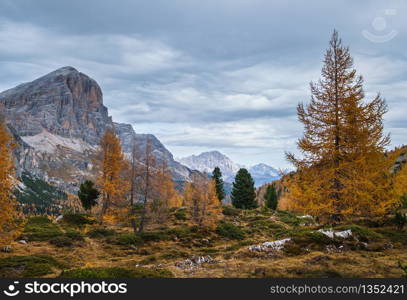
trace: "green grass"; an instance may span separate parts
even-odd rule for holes
[[[117,267],[111,268],[84,268],[68,270],[63,271],[60,277],[65,278],[170,278],[174,276],[169,270],[163,269],[154,269],[139,267],[132,269],[121,268]]]
[[[34,255],[32,256],[17,256],[2,258],[0,260],[0,277],[7,278],[19,278],[40,277],[52,273],[54,269],[61,269],[66,266],[51,257],[45,256],[40,256]]]

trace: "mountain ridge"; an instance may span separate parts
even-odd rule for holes
[[[160,159],[164,159],[167,163],[171,170],[175,181],[187,181],[193,172],[178,162],[174,160],[173,156],[157,138],[152,135],[136,133],[132,125],[114,122],[108,112],[108,108],[103,103],[103,95],[102,90],[96,81],[85,74],[70,66],[60,68],[30,82],[24,83],[0,93],[0,114],[4,115],[7,126],[16,140],[17,146],[14,150],[14,156],[16,163],[17,175],[20,176],[26,171],[37,177],[62,189],[74,193],[78,188],[80,182],[92,176],[93,165],[92,161],[95,155],[100,139],[107,128],[115,129],[122,143],[123,151],[129,153],[133,137],[140,148],[146,147],[147,139],[152,140],[154,154]]]
[[[241,168],[247,168],[255,181],[256,187],[280,178],[280,175],[278,170],[266,164],[261,163],[251,166],[245,166],[234,162],[228,157],[217,150],[203,152],[197,155],[192,155],[178,159],[181,163],[192,169],[211,174],[214,168],[218,167],[221,169],[223,176],[225,182],[232,183],[237,172]]]

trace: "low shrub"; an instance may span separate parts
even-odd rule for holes
[[[86,268],[66,270],[61,273],[60,277],[65,278],[171,278],[175,276],[168,270],[166,269],[154,269],[139,267],[132,269],[121,268],[117,267],[111,268]]]
[[[83,236],[80,232],[74,231],[69,231],[64,234],[67,238],[73,239],[71,240],[76,241],[84,241],[84,237]]]
[[[353,235],[357,237],[360,241],[364,242],[368,242],[375,241],[382,239],[383,237],[382,235],[366,227],[358,225],[350,224],[352,225],[344,225],[333,228],[336,230],[351,230]]]
[[[139,265],[146,265],[151,264],[157,262],[157,260],[158,260],[156,256],[150,256],[146,257],[146,258],[142,260],[137,263]]]
[[[255,242],[251,240],[245,240],[236,243],[232,245],[227,247],[225,250],[226,251],[234,251],[238,250],[243,247],[255,244]]]
[[[95,224],[96,222],[96,220],[92,217],[90,215],[84,214],[72,213],[68,213],[63,215],[63,222],[64,222],[71,225],[78,226],[82,226],[88,224]]]
[[[223,208],[222,213],[226,216],[239,216],[241,211],[238,209],[231,206],[223,206]]]
[[[281,230],[284,230],[285,228],[284,226],[275,222],[274,222],[268,218],[269,219],[264,219],[256,220],[252,222],[249,223],[247,228],[248,232],[253,233],[270,233]]]
[[[84,241],[84,238],[79,232],[75,231],[68,231],[60,236],[50,239],[50,243],[58,247],[70,247],[74,245],[75,243]]]
[[[87,234],[89,237],[94,238],[101,238],[114,236],[117,233],[113,230],[112,230],[104,228],[97,228],[90,230]]]
[[[342,240],[336,239],[332,239],[325,235],[320,232],[313,231],[305,229],[303,230],[293,230],[287,233],[286,237],[291,237],[293,245],[287,245],[287,253],[294,255],[298,255],[300,252],[299,248],[304,249],[320,250],[324,250],[327,245],[341,245]]]
[[[282,222],[292,226],[298,226],[302,223],[303,219],[299,218],[294,214],[290,212],[286,211],[279,211],[278,210],[277,215]]]
[[[165,231],[153,231],[151,232],[144,232],[138,233],[138,235],[143,241],[147,242],[154,241],[154,242],[163,241],[170,239],[170,238],[169,234]]]
[[[160,258],[165,259],[170,259],[185,258],[189,257],[189,253],[175,249],[174,250],[170,250],[170,251],[161,255]]]
[[[66,236],[59,236],[61,237],[56,237],[50,240],[50,243],[55,246],[58,247],[69,247],[73,246],[73,242],[74,243],[72,239]]]
[[[52,273],[54,268],[63,269],[64,265],[51,257],[45,256],[40,256],[35,255],[31,256],[16,256],[12,257],[0,258],[0,278],[30,278],[43,276]]]
[[[304,249],[299,245],[294,242],[289,242],[285,244],[283,249],[285,254],[289,256],[295,256],[300,255],[304,253]]]
[[[185,208],[181,208],[181,209],[176,210],[174,213],[175,218],[178,220],[187,220],[187,210]]]
[[[217,233],[222,236],[231,239],[235,239],[240,240],[244,239],[244,233],[242,229],[236,226],[232,223],[228,222],[223,222],[219,224],[216,230]]]
[[[392,222],[396,225],[397,229],[397,230],[401,231],[407,223],[407,215],[405,213],[397,212],[392,220]]]
[[[108,238],[108,242],[110,242],[110,243],[122,246],[128,246],[139,245],[143,244],[143,242],[139,235],[132,234],[121,234],[110,238]]]
[[[407,245],[407,234],[406,230],[400,230],[402,231],[394,230],[394,228],[379,228],[375,230],[377,231],[376,232],[380,234],[385,238],[389,239],[392,243],[400,243],[404,245]]]
[[[166,233],[172,237],[182,238],[191,236],[193,233],[190,228],[186,227],[182,227],[184,228],[172,228],[167,230]]]
[[[53,224],[51,220],[44,216],[38,216],[29,218],[25,226],[23,234],[31,241],[44,241],[52,239],[62,235],[62,232],[57,225]]]
[[[401,270],[402,270],[404,274],[402,276],[403,278],[407,278],[407,265],[403,265],[400,260],[398,263],[399,268],[401,268]]]

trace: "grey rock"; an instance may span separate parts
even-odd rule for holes
[[[211,256],[207,255],[209,256],[193,256],[192,258],[181,261],[175,263],[175,266],[181,269],[193,269],[198,267],[203,264],[220,262],[216,260],[214,260]]]
[[[7,245],[2,248],[2,252],[8,253],[12,252],[12,248],[11,245]]]
[[[114,123],[108,114],[108,110],[103,104],[103,95],[101,89],[95,80],[71,67],[63,67],[29,83],[25,83],[0,93],[0,115],[4,115],[7,125],[16,142],[17,146],[14,150],[14,156],[18,177],[25,171],[65,191],[75,193],[83,180],[94,177],[93,163],[100,139],[107,128],[115,129],[121,140],[124,152],[130,153],[134,138],[141,151],[149,138],[152,142],[154,155],[159,159],[166,161],[176,181],[183,182],[189,179],[193,171],[175,161],[172,155],[154,135],[136,134],[131,124]]]

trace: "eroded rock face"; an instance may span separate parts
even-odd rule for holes
[[[107,128],[114,128],[122,141],[123,151],[130,154],[134,139],[141,153],[145,153],[146,140],[151,140],[154,155],[159,160],[165,160],[171,170],[176,181],[187,181],[191,173],[188,168],[175,161],[172,155],[154,135],[136,134],[131,124],[114,123],[108,115],[108,110],[103,104],[103,97],[101,89],[95,80],[71,67],[64,67],[31,82],[22,84],[16,87],[0,93],[0,115],[4,115],[7,125],[17,144],[14,153],[17,169],[17,175],[21,175],[24,170],[64,190],[75,193],[80,183],[85,179],[94,176],[94,160],[100,139]]]
[[[65,137],[82,139],[92,145],[97,144],[106,127],[112,127],[112,122],[108,115],[107,109],[103,104],[102,92],[98,84],[93,79],[71,67],[64,67],[31,82],[20,85],[4,92],[0,93],[0,112],[4,114],[8,123],[13,127],[19,136],[34,136],[46,132]]]
[[[138,155],[140,159],[144,159],[146,150],[147,143],[150,142],[152,146],[154,156],[159,163],[164,161],[171,170],[173,177],[175,181],[184,181],[188,180],[193,172],[191,170],[175,160],[172,154],[154,135],[150,134],[138,134],[134,131],[133,127],[129,124],[118,123],[114,123],[114,127],[122,143],[122,148],[125,153],[130,157],[132,152],[133,143],[135,143]]]

